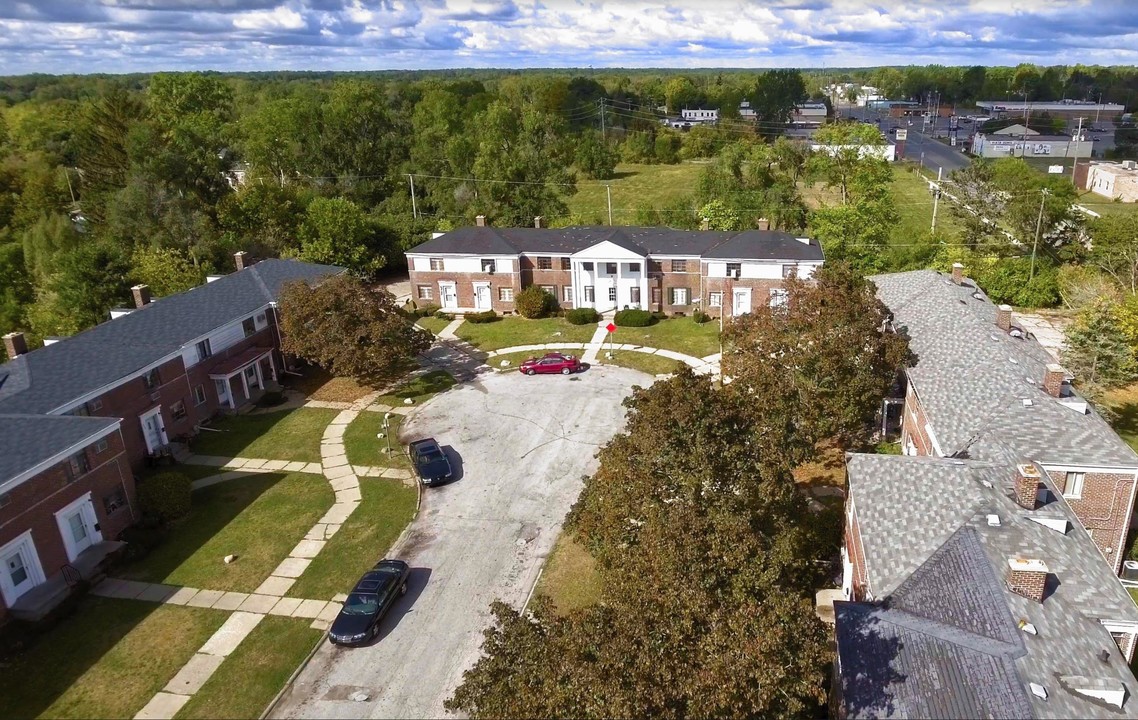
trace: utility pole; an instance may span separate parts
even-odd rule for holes
[[[934,204],[931,227],[931,234],[935,235],[939,199],[941,192],[941,188],[940,184],[942,177],[943,168],[938,166],[937,180],[933,194],[934,198]]]
[[[1078,151],[1079,153],[1079,144],[1082,139],[1082,123],[1084,119],[1083,117],[1078,117],[1078,128],[1074,138],[1075,142],[1072,171],[1072,181],[1077,191],[1078,189],[1076,177]]]
[[[413,219],[417,219],[417,209],[413,179],[413,174],[408,174],[409,179],[410,183],[410,190],[412,202],[413,210]]]
[[[608,213],[608,222],[609,226],[613,226],[612,213],[611,190],[611,185],[605,184],[606,190]]]
[[[603,141],[606,140],[605,113],[605,99],[602,97],[600,100],[602,139]]]
[[[1034,278],[1034,272],[1035,262],[1038,244],[1040,238],[1042,218],[1044,207],[1046,197],[1049,193],[1048,189],[1044,188],[1041,191],[1041,202],[1037,221],[1037,225],[1031,260],[1029,276],[1029,282]]]
[[[1100,92],[1096,109],[1095,124],[1097,128],[1099,122],[1102,105],[1102,93]]]

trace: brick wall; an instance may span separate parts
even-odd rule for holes
[[[1133,486],[1133,474],[1085,473],[1081,498],[1065,497],[1067,502],[1083,524],[1090,532],[1095,543],[1116,572],[1120,571],[1126,548],[1119,552],[1119,544],[1124,542],[1129,523],[1128,513]],[[1058,471],[1048,471],[1048,475],[1062,494],[1067,492],[1068,473]]]
[[[500,299],[499,289],[503,287],[513,288],[514,297],[523,289],[520,273],[495,272],[494,274],[445,271],[415,270],[413,266],[413,260],[408,259],[408,263],[412,298],[421,305],[427,304],[442,306],[439,285],[440,281],[450,281],[456,284],[458,308],[471,309],[475,308],[475,300],[473,282],[488,282],[491,288],[491,308],[500,313],[513,313],[516,309],[513,301],[504,301]],[[421,284],[432,288],[432,299],[428,301],[418,300],[418,288]]]
[[[267,317],[270,325],[263,329],[203,361],[192,366],[187,370],[183,379],[183,387],[185,391],[185,404],[193,424],[201,424],[221,410],[228,410],[228,404],[219,402],[215,382],[209,375],[212,370],[228,359],[237,356],[251,347],[274,347],[273,358],[278,375],[283,367],[283,357],[279,351],[279,344],[275,330],[275,317],[271,312]],[[236,402],[240,403],[243,397],[240,378],[233,378],[231,389]],[[206,402],[196,407],[193,389],[199,385],[204,386]],[[267,360],[262,360],[262,376],[265,382],[272,380],[272,373]],[[170,434],[168,425],[168,435],[172,441],[175,435]]]
[[[551,257],[551,269],[546,270],[538,269],[537,264],[537,256],[532,257],[522,255],[520,259],[520,287],[524,289],[532,285],[553,287],[553,293],[561,307],[566,308],[575,307],[576,297],[573,304],[564,301],[564,288],[572,285],[572,270],[561,270],[561,257]]]
[[[853,587],[851,600],[864,600],[868,587],[868,579],[864,553],[856,512],[851,506],[848,512],[844,538],[847,554],[853,569],[853,577],[852,581]]]
[[[906,448],[911,443],[916,449],[918,455],[936,456],[936,452],[926,431],[927,417],[910,383],[907,388],[903,415],[902,436],[902,449]]]
[[[648,310],[665,312],[670,314],[678,312],[689,313],[696,307],[696,300],[701,297],[701,288],[700,261],[692,259],[684,260],[685,271],[673,270],[672,260],[665,259],[657,261],[649,261],[649,297],[644,299],[648,304]],[[683,304],[672,303],[672,288],[686,288],[688,292],[688,302]]]
[[[66,549],[54,513],[89,492],[103,539],[113,540],[134,521],[135,487],[122,436],[118,431],[106,437],[107,449],[96,453],[97,442],[84,449],[91,471],[73,479],[69,473],[69,463],[65,461],[52,467],[9,491],[9,503],[0,515],[0,545],[6,544],[30,529],[37,554],[46,578],[52,578],[68,560]],[[103,500],[121,486],[128,503],[108,513]],[[6,620],[7,610],[0,598],[0,625]]]
[[[783,287],[783,281],[775,279],[750,279],[704,278],[703,304],[705,311],[715,316],[719,314],[719,308],[712,308],[710,304],[710,294],[714,292],[722,292],[722,301],[728,317],[732,317],[733,309],[733,291],[736,289],[751,288],[751,305],[752,311],[768,306],[770,302],[770,290]]]

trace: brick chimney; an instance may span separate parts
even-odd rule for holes
[[[1043,599],[1049,572],[1047,565],[1042,560],[1013,557],[1008,560],[1008,571],[1006,580],[1008,589],[1028,599],[1041,603]]]
[[[131,288],[136,308],[142,308],[152,301],[151,294],[148,286],[144,284],[140,284],[134,286]]]
[[[757,221],[757,229],[761,231],[768,231],[770,228],[770,221],[766,218],[759,218]]]
[[[236,270],[240,271],[246,268],[250,263],[248,259],[248,253],[245,251],[239,251],[234,254]]]
[[[544,218],[541,216],[536,216],[534,219],[534,227],[537,229],[542,229],[544,226]]]
[[[996,325],[1005,332],[1009,332],[1011,328],[1012,316],[1012,310],[1011,306],[1004,304],[997,306],[996,321]]]
[[[1015,483],[1015,499],[1018,504],[1029,510],[1036,510],[1038,499],[1038,488],[1041,480],[1041,476],[1037,468],[1031,464],[1018,464],[1016,468]]]
[[[710,218],[702,218],[700,229],[703,231],[710,231]]]
[[[17,357],[28,353],[28,348],[24,334],[20,332],[10,332],[3,336],[4,345],[9,359],[13,359]]]
[[[1043,381],[1044,390],[1050,395],[1054,397],[1060,397],[1062,393],[1062,386],[1067,374],[1063,367],[1054,363],[1046,365]]]
[[[478,215],[475,219],[476,227],[486,227],[486,217],[483,215]]]
[[[964,274],[963,276],[964,264],[955,261],[952,266],[952,280],[955,284],[960,285],[963,283]]]

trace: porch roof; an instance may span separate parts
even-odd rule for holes
[[[256,346],[247,349],[236,355],[221,362],[210,370],[210,379],[226,379],[239,373],[246,367],[272,352],[272,347]]]

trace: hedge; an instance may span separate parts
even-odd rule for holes
[[[615,324],[619,327],[644,327],[654,324],[655,319],[650,311],[635,309],[627,309],[616,312],[614,320]]]
[[[600,319],[600,315],[594,308],[577,308],[565,312],[564,317],[570,324],[579,325],[596,324]]]
[[[481,324],[493,322],[499,319],[499,317],[494,310],[489,310],[481,312],[464,314],[465,321],[477,324]]]
[[[191,507],[192,482],[188,476],[176,471],[167,471],[155,475],[140,482],[137,487],[138,503],[143,514],[154,516],[162,522],[169,522],[183,517],[189,514]]]
[[[556,303],[556,298],[546,291],[535,285],[530,285],[515,296],[515,308],[520,316],[530,319],[535,319],[545,317],[553,310]]]

